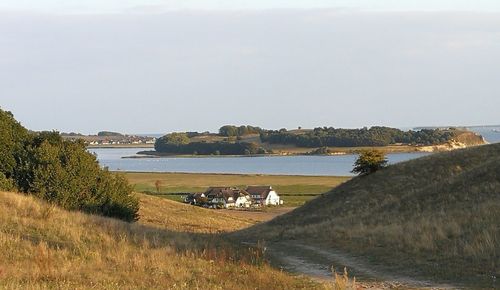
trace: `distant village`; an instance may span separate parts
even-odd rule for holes
[[[266,206],[273,206],[282,205],[283,201],[275,190],[270,186],[248,186],[245,190],[233,187],[212,187],[202,193],[190,193],[185,197],[184,202],[188,204],[195,205],[207,208],[220,209],[245,209]]]
[[[158,138],[146,136],[128,135],[112,132],[103,131],[95,135],[84,135],[76,133],[62,133],[61,136],[66,139],[75,140],[80,139],[84,140],[85,144],[88,146],[99,146],[122,145],[130,145],[149,146],[153,146]]]

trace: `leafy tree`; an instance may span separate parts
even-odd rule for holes
[[[219,130],[219,135],[228,137],[231,136],[237,136],[238,134],[238,129],[236,126],[226,125],[227,126],[222,126]]]
[[[195,152],[199,155],[232,155],[255,154],[260,154],[266,151],[257,144],[245,142],[195,142],[190,142],[186,144],[173,144],[168,142],[168,136],[159,138],[155,144],[155,150],[160,153],[171,154],[192,154]]]
[[[67,141],[62,139],[58,132],[52,132],[30,133],[17,122],[10,113],[0,110],[0,188],[4,190],[11,190],[15,187],[22,192],[29,193],[70,210],[80,210],[88,212],[122,219],[128,221],[135,221],[138,216],[139,202],[132,194],[132,188],[123,177],[101,169],[95,157],[87,151],[83,141]]]
[[[28,137],[28,131],[18,122],[13,117],[12,113],[4,111],[0,109],[0,170],[6,179],[11,179],[17,166],[16,156],[22,153],[23,141]]]
[[[352,129],[342,129],[323,127],[316,128],[305,133],[298,134],[294,132],[289,132],[284,129],[277,131],[265,131],[260,133],[261,142],[268,142],[274,144],[292,144],[297,146],[310,148],[327,146],[334,147],[349,147],[372,146],[386,146],[391,144],[400,143],[416,145],[427,145],[440,144],[450,140],[457,136],[461,132],[454,130],[425,129],[418,131],[404,131],[394,128],[374,126],[370,128]]]
[[[123,137],[124,135],[120,133],[116,132],[106,131],[100,131],[102,132],[98,132],[97,136],[102,137]]]
[[[385,155],[382,151],[376,150],[363,150],[360,154],[357,160],[355,161],[354,168],[351,172],[361,175],[367,175],[372,173],[386,166],[388,162]]]
[[[10,191],[15,190],[15,188],[13,180],[5,177],[4,173],[0,172],[0,191]]]
[[[157,146],[161,148],[161,147],[166,146],[178,146],[188,144],[190,141],[190,139],[186,133],[172,133],[164,136],[160,138],[158,138],[155,144],[155,148],[158,152],[158,150]]]
[[[226,126],[222,126],[219,130],[219,135],[222,136],[228,137],[243,136],[250,134],[258,134],[264,131],[262,128],[248,125],[247,126],[243,125],[238,127],[237,126],[229,125],[224,125]]]
[[[87,152],[83,141],[72,142],[63,140],[57,132],[44,132],[34,137],[32,142],[26,148],[28,159],[23,174],[19,175],[19,186],[22,190],[71,210],[80,210],[92,213],[115,217],[130,221],[137,219],[138,201],[132,194],[132,189],[128,184],[125,179],[100,168],[95,156]]]

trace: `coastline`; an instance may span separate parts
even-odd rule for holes
[[[154,144],[111,144],[107,145],[91,145],[85,146],[89,149],[111,149],[123,148],[127,148],[150,149],[154,149]]]
[[[291,151],[282,151],[278,153],[266,154],[234,155],[202,155],[184,154],[160,153],[153,150],[141,151],[137,152],[137,155],[121,157],[124,159],[137,159],[160,158],[212,158],[216,157],[219,158],[242,157],[240,158],[249,157],[275,157],[298,156],[335,156],[354,155],[359,154],[360,151],[365,150],[378,150],[382,151],[386,154],[400,154],[423,153],[434,153],[466,148],[476,146],[476,145],[447,146],[447,144],[441,144],[443,145],[427,146],[411,146],[407,145],[397,146],[373,147],[350,147],[342,149],[336,148],[332,148],[335,152],[324,154],[313,154],[309,153],[316,148],[296,148],[303,150]],[[311,151],[304,152],[305,149]]]

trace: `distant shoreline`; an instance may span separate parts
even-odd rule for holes
[[[88,145],[87,148],[90,149],[106,149],[111,148],[109,149],[126,148],[135,148],[139,149],[154,148],[154,144],[112,144],[108,145]]]
[[[235,155],[204,155],[182,154],[165,153],[161,153],[154,151],[142,151],[135,153],[138,155],[130,156],[125,156],[121,158],[126,159],[137,159],[160,158],[225,158],[236,157],[240,158],[251,157],[276,157],[299,156],[335,156],[356,155],[360,150],[371,149],[376,149],[381,150],[377,147],[368,148],[366,147],[362,147],[355,149],[349,148],[343,151],[339,151],[334,153],[322,154],[313,154],[302,152],[287,152],[268,154]],[[382,150],[387,154],[395,154],[422,153],[427,151],[416,150],[417,147],[413,147],[413,149],[409,150],[389,150],[391,149]]]

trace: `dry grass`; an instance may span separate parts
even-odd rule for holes
[[[281,239],[297,239],[325,247],[339,248],[360,255],[369,256],[372,260],[408,274],[415,274],[473,285],[481,284],[490,287],[500,275],[500,143],[463,150],[438,154],[398,164],[365,177],[353,179],[288,214],[278,217],[272,221],[241,232],[238,237],[250,239],[256,235],[266,240]]]
[[[249,225],[243,221],[196,208],[188,208],[194,211],[188,213],[182,205],[164,200],[156,200],[152,197],[143,196],[141,215],[143,222],[131,224],[108,218],[61,210],[31,197],[13,193],[0,193],[0,288],[15,289],[160,289],[271,289],[324,288],[307,280],[291,276],[271,268],[262,259],[262,248],[251,248],[225,243],[219,236],[203,234],[204,230],[196,226],[212,215],[217,215],[221,220],[212,224],[214,232],[224,231]],[[225,226],[226,221],[233,226]]]
[[[346,268],[344,268],[344,273],[340,274],[333,270],[334,281],[333,282],[333,289],[336,290],[356,290],[357,288],[356,283],[356,279],[354,278],[351,279],[348,274],[348,272]]]
[[[203,233],[218,233],[234,231],[240,229],[253,225],[257,222],[253,220],[232,215],[230,211],[213,210],[180,203],[169,200],[143,194],[139,194],[141,205],[139,213],[140,217],[139,223],[146,225],[165,228],[171,230],[182,232]]]
[[[329,191],[332,188],[350,179],[350,177],[309,176],[264,175],[254,174],[207,174],[185,173],[125,173],[126,177],[132,185],[135,185],[137,190],[146,190],[155,191],[155,182],[160,180],[161,186],[161,192],[182,192],[182,189],[193,189],[204,190],[209,187],[214,186],[235,186],[258,185],[271,185],[280,192],[297,194],[302,193],[321,193]]]

